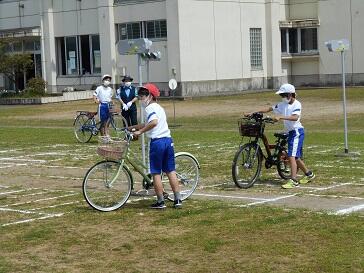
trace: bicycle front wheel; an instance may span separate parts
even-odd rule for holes
[[[128,125],[127,120],[119,113],[117,114],[113,114],[111,118],[111,122],[110,135],[113,137],[117,137],[123,139],[125,139],[125,133],[124,129],[129,126]]]
[[[106,212],[115,210],[123,206],[127,201],[130,196],[132,187],[132,178],[130,172],[125,166],[121,166],[120,162],[106,160],[97,163],[87,171],[83,181],[83,194],[85,199],[90,206],[97,210]]]
[[[197,159],[188,153],[176,153],[175,158],[176,175],[180,187],[181,199],[184,200],[191,196],[195,190],[199,182],[199,169],[200,167]],[[173,201],[174,199],[174,195],[167,176],[163,174],[162,181],[165,193],[169,194],[168,195],[168,200]]]
[[[235,155],[232,166],[232,174],[233,180],[237,187],[246,189],[250,187],[255,183],[261,172],[263,155],[260,147],[256,144],[248,143],[240,147],[240,148]]]
[[[92,119],[89,119],[86,114],[79,114],[76,118],[74,122],[74,133],[77,140],[82,143],[86,143],[91,139],[92,135],[92,131],[93,123]]]

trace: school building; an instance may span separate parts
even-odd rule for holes
[[[111,74],[115,85],[119,85],[121,75],[128,74],[138,80],[137,57],[132,55],[119,55],[117,48],[118,41],[142,38],[149,38],[153,43],[153,50],[161,52],[161,60],[150,63],[149,80],[158,84],[162,90],[167,90],[168,80],[174,76],[179,83],[178,95],[190,96],[258,89],[277,88],[281,83],[290,82],[298,86],[316,86],[341,85],[341,62],[340,53],[329,52],[324,42],[344,38],[350,41],[350,50],[345,52],[345,67],[348,85],[364,85],[364,56],[363,52],[364,38],[364,0],[152,0],[0,0],[0,38],[13,37],[17,40],[7,49],[10,55],[14,52],[26,52],[32,56],[34,63],[32,69],[26,73],[17,75],[18,86],[25,86],[28,79],[37,75],[41,76],[48,82],[49,92],[58,92],[68,87],[79,89],[88,89],[100,83],[101,74]],[[12,89],[15,85],[0,74],[0,89]],[[143,66],[144,82],[147,68]]]

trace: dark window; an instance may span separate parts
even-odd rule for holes
[[[306,29],[301,29],[301,51],[306,51],[317,50],[317,29],[315,28],[308,28]]]

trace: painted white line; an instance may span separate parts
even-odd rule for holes
[[[4,188],[5,189],[10,188],[10,186],[0,185],[0,188]]]
[[[0,161],[16,161],[31,162],[44,163],[48,162],[45,160],[41,160],[29,159],[18,157],[20,158],[16,158],[12,157],[14,158],[0,158]]]
[[[20,190],[14,191],[16,190],[12,191],[4,192],[0,192],[0,195],[4,195],[16,193],[27,191],[28,190],[22,189],[24,190]]]
[[[38,220],[42,220],[50,218],[59,217],[64,215],[64,213],[61,213],[57,214],[49,214],[49,215],[37,218],[28,219],[14,222],[3,224],[2,225],[3,227],[6,226],[18,224],[26,223]]]
[[[0,211],[13,212],[21,213],[26,214],[33,214],[48,215],[48,213],[35,212],[28,210],[19,210],[8,208],[0,208]]]
[[[4,207],[9,207],[22,205],[34,203],[46,201],[62,198],[78,195],[78,193],[72,193],[74,194],[70,194],[59,196],[47,198],[35,200],[25,202],[10,204],[3,206]]]
[[[314,191],[322,191],[331,189],[344,186],[351,185],[354,183],[342,183],[340,184],[336,184],[331,186],[325,187],[314,187],[300,186],[301,188],[306,189],[312,189]]]
[[[80,203],[80,201],[76,201],[72,202],[69,202],[55,205],[49,206],[44,207],[36,208],[29,209],[29,211],[42,210],[51,208],[55,208],[57,207],[70,205],[78,203]]]
[[[201,186],[197,188],[199,189],[203,189],[210,188],[219,187],[221,186],[231,184],[227,182],[224,183],[217,184],[206,186]]]
[[[247,197],[241,196],[227,195],[211,194],[197,193],[192,194],[195,196],[216,197],[219,198],[240,199],[256,200],[263,201],[261,200],[265,201],[270,200],[272,199],[261,198]]]
[[[348,214],[364,209],[364,204],[362,204],[360,205],[354,206],[346,209],[342,209],[335,212],[334,214],[337,215],[343,215]]]
[[[278,201],[284,199],[285,199],[296,196],[300,193],[295,193],[297,194],[288,195],[275,198],[271,199],[267,199],[263,201],[260,201],[247,204],[241,205],[236,206],[238,207],[248,207],[250,206],[262,204],[272,202]]]
[[[345,199],[343,198],[358,200],[364,200],[364,198],[360,197],[350,196],[334,195],[330,195],[318,194],[304,194],[304,195],[316,197],[334,198],[341,198]]]

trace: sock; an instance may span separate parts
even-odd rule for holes
[[[157,202],[159,203],[164,202],[164,198],[163,194],[160,196],[157,195]]]
[[[180,192],[174,192],[174,199],[177,200],[181,200],[181,196]]]

